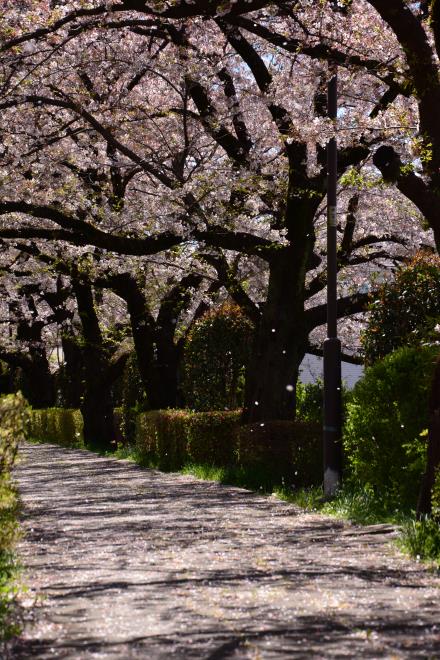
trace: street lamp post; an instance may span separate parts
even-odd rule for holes
[[[335,135],[328,141],[327,150],[328,188],[327,193],[327,337],[324,343],[324,413],[323,436],[324,475],[324,497],[333,497],[341,483],[342,462],[341,439],[341,345],[337,335],[337,141]],[[328,115],[335,123],[337,116],[337,68],[332,66],[330,79],[328,83]]]

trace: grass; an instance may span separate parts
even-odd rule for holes
[[[368,490],[355,485],[345,484],[333,499],[329,501],[325,500],[322,487],[316,487],[291,492],[282,490],[278,491],[277,495],[282,499],[292,502],[308,510],[312,510],[344,519],[349,520],[355,524],[368,525],[380,523],[387,523],[400,525],[410,517],[411,512],[396,508],[389,498],[379,496]]]
[[[400,548],[411,556],[419,560],[430,563],[440,570],[440,525],[438,520],[429,517],[425,517],[420,520],[411,519],[406,521],[402,527],[402,533],[398,541]]]
[[[18,512],[18,497],[16,489],[9,476],[4,475],[0,477],[0,643],[19,633],[20,628],[14,617],[14,598],[17,592],[18,565],[14,550],[19,534],[19,529],[17,520]]]
[[[273,494],[285,501],[293,503],[308,511],[318,511],[324,514],[346,519],[358,524],[364,525],[382,523],[401,525],[405,524],[411,517],[411,512],[405,512],[398,509],[387,499],[376,496],[372,492],[356,487],[347,485],[342,488],[334,499],[330,501],[325,501],[322,486],[292,490],[281,485],[262,469],[257,472],[253,469],[248,469],[241,467],[221,467],[203,464],[186,464],[178,472],[191,475],[201,479],[214,481],[224,484],[242,487],[268,494]],[[133,461],[142,466],[157,469],[164,469],[157,462],[150,460],[134,448],[127,446],[120,446],[114,453],[106,454],[118,458],[123,458]]]
[[[166,471],[177,471],[183,474],[191,475],[204,480],[215,481],[223,484],[241,487],[265,493],[271,493],[274,491],[275,483],[274,479],[263,469],[259,470],[236,466],[222,467],[204,464],[199,464],[189,463],[183,466],[178,470],[170,470],[165,467],[158,461],[148,457],[134,447],[126,446],[120,446],[113,452],[105,452],[106,456],[122,459],[130,460],[141,466]]]

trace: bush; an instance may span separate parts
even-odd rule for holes
[[[74,448],[84,446],[83,431],[83,421],[82,416],[79,410],[58,408],[50,408],[46,409],[33,409],[30,414],[30,423],[29,434],[31,438],[44,442],[51,442],[65,447]]]
[[[13,620],[14,595],[16,591],[15,579],[17,568],[14,547],[18,537],[18,495],[10,476],[10,472],[14,462],[18,447],[18,443],[26,439],[28,428],[28,412],[27,403],[22,395],[18,394],[5,396],[0,399],[0,641],[3,641],[13,634],[19,632]]]
[[[3,472],[0,476],[0,642],[4,641],[11,636],[18,633],[18,628],[14,621],[14,597],[17,591],[16,582],[16,576],[18,568],[14,548],[19,536],[19,528],[17,520],[18,514],[18,494],[9,474]]]
[[[15,459],[18,447],[18,443],[26,439],[27,435],[28,413],[27,403],[21,393],[4,396],[0,400],[0,474],[9,472]]]
[[[224,305],[219,308],[210,311],[194,324],[185,343],[183,366],[183,394],[187,406],[198,411],[221,410],[232,410],[238,408],[243,401],[244,369],[249,359],[254,331],[251,321],[244,316],[239,307],[232,305]]]
[[[400,347],[407,345],[419,345],[424,342],[432,343],[440,338],[434,329],[440,320],[440,256],[419,253],[407,266],[398,270],[393,281],[386,283],[380,288],[375,301],[371,304],[368,325],[362,336],[362,341],[366,364],[371,364]]]
[[[428,398],[431,379],[439,349],[435,347],[401,348],[366,370],[365,375],[354,388],[351,401],[347,406],[347,416],[344,429],[343,440],[351,479],[374,492],[383,494],[406,507],[415,507],[422,474],[425,468],[426,454],[426,438],[424,431],[428,424]]]
[[[324,389],[323,389],[323,380],[319,380],[314,383],[303,384],[298,380],[296,392],[296,421],[309,422],[322,425],[323,419]],[[342,405],[343,415],[345,418],[347,404],[351,399],[351,391],[343,383],[342,388]]]
[[[322,423],[323,407],[323,382],[318,380],[316,383],[312,383],[304,384],[298,381],[296,389],[296,419],[299,421],[304,421],[318,423]]]
[[[432,517],[436,519],[440,524],[440,468],[437,467],[434,484],[431,495],[432,511]]]

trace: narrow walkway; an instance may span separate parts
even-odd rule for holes
[[[13,649],[12,658],[174,658],[233,659],[310,658],[440,658],[440,578],[400,556],[390,544],[390,536],[367,528],[352,527],[318,515],[301,513],[293,506],[240,489],[140,468],[126,462],[102,458],[86,452],[45,445],[23,447],[16,472],[24,504],[25,538],[20,548],[27,568],[27,582],[38,596],[38,605],[18,645]]]

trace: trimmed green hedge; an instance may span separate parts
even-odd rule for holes
[[[249,473],[254,473],[258,485],[269,488],[276,484],[292,487],[316,485],[322,481],[322,433],[320,424],[300,422],[278,421],[243,426],[239,424],[240,411],[199,413],[183,410],[167,410],[141,413],[137,414],[134,442],[137,455],[145,463],[166,470],[177,470],[188,464],[201,464],[211,466],[244,469]]]
[[[48,409],[33,409],[30,414],[29,437],[44,442],[51,442],[65,447],[74,448],[79,448],[84,447],[83,432],[83,421],[80,411],[75,409],[50,408]]]
[[[139,413],[136,418],[134,437],[134,443],[138,453],[162,469],[179,469],[189,463],[197,463],[221,466],[233,464],[234,460],[235,439],[240,413],[235,411],[229,412],[196,413],[185,410],[165,410]]]
[[[130,438],[124,438],[124,427],[119,409],[115,409],[115,438],[119,443],[132,445],[139,460],[146,465],[168,471],[181,469],[185,466],[192,465],[226,468],[245,473],[248,485],[269,488],[276,485],[299,487],[319,484],[322,479],[322,437],[321,425],[316,423],[279,421],[244,426],[240,425],[240,411],[195,412],[187,410],[172,410],[141,412],[131,411]],[[83,447],[82,419],[78,410],[51,409],[31,411],[30,436],[37,440],[59,444],[66,447]]]
[[[322,428],[321,424],[310,422],[295,422],[280,420],[269,422],[252,424],[238,427],[236,440],[237,444],[236,453],[237,464],[260,475],[260,479],[267,477],[268,482],[259,484],[270,489],[271,484],[280,484],[293,489],[315,485],[319,485],[322,481],[323,464],[322,447]]]

